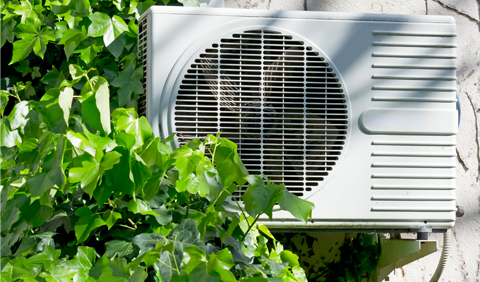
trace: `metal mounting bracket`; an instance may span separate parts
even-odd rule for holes
[[[377,267],[376,275],[377,277],[373,281],[382,281],[394,270],[419,259],[424,257],[437,251],[437,241],[402,240],[380,239],[380,244],[381,252]]]

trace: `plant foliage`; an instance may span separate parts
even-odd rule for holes
[[[195,140],[174,151],[169,144],[173,136],[163,140],[155,137],[146,119],[138,116],[134,108],[136,96],[142,92],[142,68],[136,60],[138,17],[153,4],[180,4],[198,7],[199,1],[139,0],[45,0],[1,0],[2,35],[1,40],[2,65],[0,138],[1,172],[1,281],[283,281],[305,281],[305,276],[295,256],[281,246],[264,226],[257,224],[260,215],[271,216],[275,203],[304,222],[310,217],[313,205],[290,194],[283,185],[274,184],[258,176],[250,175],[239,158],[235,144],[218,136],[209,136],[203,141]],[[236,190],[245,185],[248,189],[243,196],[244,206],[233,196]]]

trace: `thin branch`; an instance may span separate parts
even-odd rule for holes
[[[471,97],[470,96],[467,92],[465,92],[468,99],[472,107],[475,121],[475,139],[477,147],[477,159],[479,166],[478,164],[477,182],[480,180],[480,153],[479,134],[479,130],[477,116],[477,109],[475,109],[475,107]]]
[[[477,23],[478,24],[480,24],[480,20],[475,18],[471,16],[465,12],[459,10],[453,6],[450,5],[442,2],[443,1],[437,0],[431,0],[435,2],[436,2],[441,5],[445,8],[452,11],[456,12],[456,13],[461,15]]]

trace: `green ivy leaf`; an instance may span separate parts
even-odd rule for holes
[[[178,260],[179,258],[180,262],[183,256],[184,249],[190,246],[196,246],[205,251],[206,247],[205,242],[201,239],[201,235],[197,228],[196,220],[188,219],[184,219],[181,223],[172,230],[167,237],[170,243],[175,243],[175,254],[178,255]]]
[[[15,8],[14,13],[18,15],[21,15],[21,23],[25,23],[27,19],[35,19],[39,20],[41,18],[37,17],[45,10],[42,6],[43,5],[35,5],[35,6],[29,1],[20,1],[20,5],[17,5]]]
[[[63,266],[70,270],[74,270],[74,274],[73,281],[78,282],[86,282],[95,281],[88,275],[93,266],[95,262],[96,254],[95,249],[90,247],[84,246],[78,246],[77,253],[73,259],[60,264],[60,266]]]
[[[80,58],[85,64],[89,65],[97,56],[97,54],[101,52],[104,46],[102,39],[98,38],[87,38],[87,39],[81,42],[80,44],[73,53],[76,54],[80,54]]]
[[[23,128],[24,128],[28,121],[28,115],[33,108],[34,108],[34,104],[27,102],[29,101],[21,101],[15,105],[10,114],[8,117],[11,130],[20,129],[23,133]]]
[[[14,275],[13,273],[14,269],[11,263],[11,262],[2,260],[2,267],[3,267],[1,271],[0,280],[2,282],[9,282],[14,281]]]
[[[65,87],[60,93],[58,103],[63,113],[63,117],[68,128],[68,122],[70,114],[70,111],[73,99],[74,93],[73,89],[70,87]]]
[[[20,212],[20,211],[17,206],[9,205],[11,206],[7,206],[7,209],[2,211],[1,222],[1,228],[2,232],[9,231],[14,223],[16,223],[18,219]]]
[[[124,11],[123,10],[126,6],[126,4],[124,0],[113,0],[114,5],[115,5],[120,12]]]
[[[16,70],[22,74],[22,78],[23,77],[32,72],[32,70],[29,66],[30,61],[28,60],[23,60],[19,62],[19,65],[15,67],[15,71]]]
[[[33,67],[31,75],[32,80],[33,80],[38,77],[41,77],[42,76],[40,72],[40,67]]]
[[[110,197],[112,195],[113,189],[112,190],[113,187],[109,185],[107,185],[103,182],[100,186],[97,187],[93,193],[93,196],[97,203],[99,207],[102,207],[105,203]],[[110,224],[109,226],[109,230],[111,228]],[[105,217],[104,215],[104,220],[106,220]],[[107,224],[109,224],[108,221]]]
[[[154,136],[151,128],[148,122],[145,117],[139,117],[135,110],[131,109],[128,109],[120,112],[116,110],[112,113],[112,118],[114,121],[115,127],[117,131],[123,131],[134,136],[136,140],[136,145],[132,148],[135,149],[141,146],[149,139]]]
[[[0,146],[10,148],[16,146],[20,146],[22,139],[18,131],[19,130],[10,130],[9,122],[7,118],[4,118],[0,119]]]
[[[158,243],[159,244],[166,244],[167,240],[165,236],[160,234],[154,233],[145,233],[134,236],[132,239],[132,243],[138,246],[140,250],[139,256],[151,250],[157,249],[156,248]]]
[[[74,269],[70,269],[64,266],[55,265],[50,267],[47,272],[43,272],[39,275],[42,277],[48,282],[69,282],[73,279],[76,274],[76,273]],[[73,280],[74,281],[80,281],[78,280]]]
[[[96,130],[100,131],[106,135],[110,134],[111,130],[110,125],[110,102],[109,100],[110,94],[107,81],[104,77],[96,76],[92,78],[91,77],[90,82],[93,88],[91,92],[86,93],[82,94],[82,120]]]
[[[39,174],[27,179],[25,186],[28,192],[29,190],[30,192],[32,197],[38,197],[42,196],[45,192],[51,189],[54,185],[54,184],[45,172],[43,172]]]
[[[118,240],[113,240],[105,243],[106,250],[106,254],[108,258],[117,257],[121,258],[130,254],[133,252],[133,246],[131,242],[129,242]]]
[[[177,273],[176,271],[178,263],[176,263],[176,259],[172,253],[168,251],[163,251],[165,252],[162,252],[159,259],[161,261],[156,265],[158,268],[160,273],[163,280],[166,281],[170,281],[173,275]]]
[[[51,217],[53,213],[53,209],[50,207],[43,205],[41,205],[39,200],[37,200],[30,204],[24,204],[20,209],[24,218],[27,223],[32,224],[33,227],[37,227],[42,225],[43,224]]]
[[[61,133],[65,132],[67,127],[70,113],[71,104],[73,100],[73,88],[67,87],[62,91],[57,88],[53,88],[49,90],[44,94],[40,100],[40,103],[43,107],[42,112],[47,119],[50,127],[53,132],[57,133]]]
[[[126,44],[126,37],[125,33],[123,33],[114,39],[114,41],[107,46],[106,47],[115,58],[119,59],[122,53],[125,48]]]
[[[69,180],[73,183],[80,182],[83,190],[92,197],[94,191],[97,187],[97,183],[102,176],[104,171],[112,169],[115,164],[119,162],[121,156],[118,152],[112,151],[105,154],[99,163],[96,159],[89,155],[84,155],[81,162],[82,166],[80,167],[74,167],[70,169],[69,174]]]
[[[106,47],[109,45],[121,34],[128,31],[128,27],[122,18],[115,15],[111,18],[107,15],[103,13],[99,12],[95,12],[88,17],[92,22],[88,29],[88,37],[98,37],[102,36]]]
[[[143,146],[140,155],[141,159],[145,162],[147,166],[151,166],[156,165],[164,171],[170,168],[166,166],[169,160],[172,153],[171,147],[167,145],[160,141],[160,138],[156,138],[154,139],[149,139]]]
[[[113,150],[121,154],[121,157],[118,163],[114,165],[112,169],[107,171],[105,175],[107,180],[108,184],[114,187],[116,191],[121,192],[128,195],[133,195],[135,192],[135,183],[133,177],[129,150],[126,149],[120,146],[118,146]]]
[[[87,72],[88,74],[88,72],[84,70],[78,65],[74,64],[70,64],[69,67],[69,72],[73,79],[77,81],[84,77],[88,77]]]
[[[16,27],[21,31],[16,35],[22,40],[18,40],[13,43],[13,53],[11,62],[8,64],[12,64],[19,61],[25,59],[32,51],[37,55],[43,59],[44,55],[46,51],[46,47],[48,43],[55,40],[55,36],[54,32],[51,28],[47,26],[43,27],[43,29],[39,31],[37,29],[31,22],[32,21],[28,21],[24,24],[20,24]]]
[[[86,33],[85,28],[83,25],[81,30],[73,28],[72,29],[68,29],[62,34],[61,39],[58,43],[58,44],[63,45],[65,45],[64,50],[68,61],[69,58],[75,50],[86,37]]]
[[[55,212],[51,218],[44,224],[41,226],[40,230],[43,232],[50,231],[54,232],[56,231],[58,227],[63,226],[66,232],[74,231],[73,230],[73,225],[72,218],[64,211],[60,210],[60,211]]]
[[[60,262],[59,258],[61,251],[62,250],[56,250],[52,248],[49,246],[45,246],[42,252],[34,255],[30,257],[23,263],[28,267],[35,264],[39,264],[44,266],[44,268],[48,269],[51,264]]]
[[[298,255],[295,254],[288,250],[283,250],[280,254],[281,260],[286,263],[289,263],[289,266],[293,267],[295,266],[299,266],[299,264],[298,259],[299,259]]]
[[[4,111],[8,103],[10,94],[6,91],[4,90],[0,90],[0,114],[3,118],[4,114]]]
[[[133,199],[128,202],[128,210],[134,213],[134,214],[138,214],[139,213],[145,215],[149,215],[158,216],[158,214],[153,211],[143,200],[137,199]]]
[[[245,209],[249,215],[255,218],[259,214],[266,213],[271,219],[273,207],[277,201],[276,197],[278,193],[278,185],[270,184],[265,185],[263,179],[256,175],[250,175],[245,178],[249,183],[246,191],[242,198],[245,204]]]
[[[7,41],[11,43],[13,43],[15,38],[14,33],[13,31],[16,24],[15,20],[11,19],[4,20],[3,18],[2,23],[2,25],[0,43],[0,48],[3,47],[6,42]]]
[[[173,219],[172,214],[172,210],[163,207],[161,208],[153,209],[153,213],[154,211],[157,215],[158,214],[155,218],[158,223],[162,225],[166,225],[170,223],[172,220]]]
[[[188,262],[185,266],[183,270],[184,271],[188,274],[190,274],[194,269],[198,267],[202,267],[207,262],[207,258],[205,252],[201,249],[196,246],[190,246],[186,248],[185,247],[184,252],[189,255],[190,258]]]
[[[47,91],[52,88],[59,88],[61,84],[64,80],[64,74],[63,72],[59,72],[54,66],[52,66],[52,70],[50,70],[47,74],[42,77],[41,82],[47,85],[45,89],[45,91]]]
[[[117,220],[122,218],[121,214],[117,212],[115,212],[111,210],[107,210],[103,215],[103,218],[109,230],[110,229],[111,229],[114,225]]]
[[[90,142],[83,134],[75,132],[71,130],[70,129],[67,133],[67,138],[74,147],[81,150],[86,152],[92,156],[93,157],[95,157],[96,153],[96,145],[94,148],[94,144],[91,144]]]
[[[237,184],[241,187],[245,182],[245,177],[249,175],[248,171],[241,160],[238,154],[237,149],[237,145],[231,141],[227,139],[218,138],[218,143],[212,147],[215,152],[214,160],[217,166],[217,170],[220,177],[223,183],[227,182],[233,175]]]
[[[100,168],[100,163],[98,163],[96,159],[88,155],[84,155],[83,161],[81,162],[82,166],[80,167],[74,167],[70,169],[68,178],[70,182],[75,183],[80,182],[83,190],[88,194],[92,196],[95,189],[96,189],[98,181],[101,177]]]
[[[136,69],[133,63],[129,63],[122,72],[120,72],[118,77],[117,77],[112,81],[112,85],[121,89],[118,91],[119,99],[119,107],[126,105],[128,101],[132,98],[132,93],[140,94],[144,91],[142,82],[141,80],[143,76],[143,72],[141,67]]]
[[[91,210],[87,206],[83,206],[76,211],[75,215],[79,217],[79,219],[74,228],[76,238],[78,243],[85,241],[89,236],[92,231],[101,226],[106,225],[105,221],[101,218],[99,214],[93,214]]]
[[[135,184],[135,193],[138,194],[145,194],[144,198],[146,201],[150,201],[153,197],[150,197],[146,195],[147,191],[146,186],[147,182],[150,178],[152,175],[151,169],[146,165],[136,153],[134,153],[135,160],[132,163],[132,172]]]
[[[130,3],[130,8],[128,14],[132,14],[134,13],[137,20],[138,20],[143,13],[150,7],[156,4],[156,2],[152,0],[147,0],[142,2],[135,0],[131,0]]]
[[[189,277],[190,281],[201,282],[220,282],[221,280],[217,277],[209,275],[209,274],[207,271],[206,264],[205,267],[198,267],[193,270],[189,275]]]
[[[91,12],[91,5],[89,0],[70,0],[70,5],[75,5],[77,11],[83,16],[88,16]]]
[[[308,219],[312,217],[312,211],[314,207],[314,204],[308,201],[301,199],[295,195],[291,193],[280,183],[280,190],[278,202],[279,202],[280,208],[289,212],[296,218],[306,223],[307,223]]]
[[[233,258],[229,250],[225,248],[217,253],[213,253],[209,255],[208,260],[207,266],[207,270],[210,275],[215,276],[219,275],[221,280],[221,281],[232,282],[236,282],[235,276],[233,274],[230,270],[234,265]]]

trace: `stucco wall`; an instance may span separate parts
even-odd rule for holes
[[[462,116],[457,140],[458,144],[457,171],[457,204],[463,206],[465,211],[464,217],[458,218],[453,231],[453,237],[452,248],[448,262],[441,281],[480,281],[480,148],[479,144],[480,114],[480,0],[225,0],[225,7],[234,8],[284,10],[310,10],[344,12],[381,13],[395,14],[448,15],[452,16],[456,19],[457,27],[457,56],[457,84],[461,105]],[[440,255],[439,251],[431,255],[397,270],[396,281],[428,281],[434,272]],[[442,235],[431,234],[430,239],[437,240],[440,250],[442,246]]]

